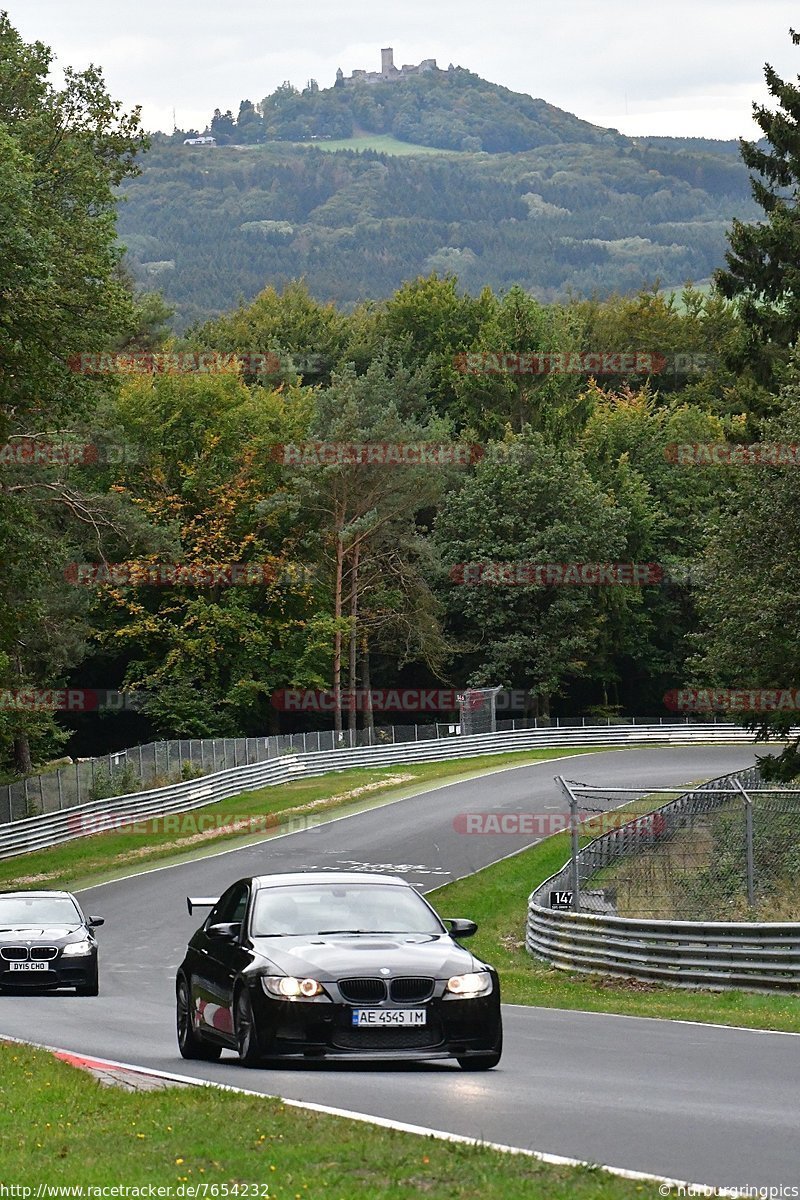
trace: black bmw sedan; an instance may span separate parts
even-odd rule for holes
[[[188,898],[189,911],[208,906],[211,912],[190,942],[176,979],[178,1044],[183,1058],[216,1060],[224,1047],[236,1050],[243,1064],[254,1065],[266,1058],[298,1058],[335,1060],[455,1058],[464,1070],[483,1070],[497,1066],[503,1049],[498,973],[458,943],[476,931],[473,921],[450,919],[444,922],[417,891],[398,877],[375,874],[312,872],[246,878],[235,883],[219,898]]]
[[[104,923],[101,917],[85,917],[76,899],[71,893],[59,891],[17,891],[0,893],[0,988],[23,988],[31,990],[46,990],[65,987],[74,988],[78,995],[98,996],[98,946],[92,930]]]

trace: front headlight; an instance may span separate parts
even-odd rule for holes
[[[309,978],[300,979],[288,976],[261,976],[263,990],[269,995],[277,998],[288,999],[312,998],[323,994],[323,989],[319,982]]]
[[[92,943],[87,939],[68,944],[63,948],[62,957],[84,956],[89,955],[92,951]]]
[[[493,986],[492,978],[489,972],[476,972],[453,976],[448,981],[445,992],[445,997],[460,998],[475,998],[487,995],[491,993]]]

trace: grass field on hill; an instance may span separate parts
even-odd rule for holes
[[[318,149],[329,151],[346,150],[373,150],[383,153],[401,156],[424,154],[429,155],[461,155],[463,151],[441,149],[402,141],[389,134],[366,133],[344,139],[316,140],[312,142],[292,143],[299,146],[312,146]]]

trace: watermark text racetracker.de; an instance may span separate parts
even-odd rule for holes
[[[83,442],[73,439],[56,440],[51,438],[20,436],[0,445],[0,466],[33,468],[80,467],[139,463],[142,458],[141,449],[129,443],[103,441]]]
[[[144,692],[122,692],[108,689],[19,687],[15,688],[0,689],[0,711],[85,713],[94,712],[115,712],[141,709],[146,697]]]
[[[321,442],[310,441],[296,444],[275,443],[271,448],[271,458],[284,467],[367,466],[425,466],[429,467],[466,466],[479,462],[484,457],[484,449],[481,445],[463,443]]]
[[[81,1200],[166,1200],[223,1200],[228,1197],[246,1198],[246,1200],[265,1200],[273,1195],[267,1182],[234,1182],[213,1183],[208,1181],[182,1182],[171,1185],[163,1185],[147,1183],[135,1185],[114,1184],[96,1185],[57,1185],[45,1183],[31,1184],[8,1183],[0,1181],[0,1200],[54,1200],[71,1197]]]
[[[695,714],[721,712],[738,713],[787,713],[800,712],[800,688],[720,688],[706,687],[673,689],[664,694],[663,700],[666,708],[670,711]]]
[[[159,587],[189,587],[193,588],[274,585],[278,584],[299,586],[314,583],[315,569],[305,564],[253,562],[174,564],[132,562],[69,563],[63,573],[65,581],[72,586]]]
[[[665,581],[665,569],[661,564],[650,562],[552,562],[544,563],[522,562],[469,562],[452,565],[449,572],[451,580],[458,585],[527,586],[547,587],[558,586],[638,586],[656,585]]]
[[[370,712],[449,713],[464,707],[473,712],[492,705],[496,711],[524,708],[530,697],[530,692],[523,689],[497,689],[490,699],[478,690],[394,687],[370,689],[280,689],[271,694],[271,705],[280,711],[291,712],[332,712],[336,710],[351,712]]]
[[[668,462],[681,466],[732,466],[736,467],[755,466],[775,467],[800,465],[800,444],[790,443],[765,443],[748,444],[730,443],[670,443],[664,449],[664,457]]]
[[[238,836],[288,834],[308,831],[316,828],[322,818],[308,816],[284,817],[275,813],[241,815],[191,811],[184,813],[170,813],[148,818],[133,818],[106,812],[69,814],[68,827],[72,836],[85,836],[108,832],[122,833],[134,836],[149,836],[161,834],[192,839],[199,841],[229,835]]]
[[[590,377],[635,375],[640,376],[670,373],[677,375],[702,373],[712,368],[716,361],[713,355],[694,353],[665,355],[659,352],[637,351],[623,351],[512,352],[498,349],[457,354],[453,361],[454,368],[463,374],[484,375],[570,375]]]
[[[506,811],[468,812],[457,814],[452,823],[453,831],[465,835],[513,835],[542,838],[562,832],[573,827],[571,816],[568,812],[557,813],[514,812]],[[654,838],[661,836],[667,829],[666,820],[663,814],[656,812],[632,818],[629,813],[611,811],[578,815],[574,823],[582,834],[593,838],[625,826],[632,832],[640,836],[648,835]]]

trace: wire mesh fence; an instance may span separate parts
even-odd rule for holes
[[[438,723],[423,725],[391,726],[344,732],[338,741],[332,729],[266,737],[170,740],[145,744],[97,758],[81,760],[0,786],[0,824],[58,811],[91,801],[161,786],[236,767],[251,765],[288,754],[420,741],[458,735],[459,724]]]
[[[500,718],[491,704],[465,706],[466,723],[458,721],[382,726],[343,732],[338,742],[332,729],[264,737],[176,740],[152,742],[91,759],[79,759],[57,768],[0,785],[0,823],[9,822],[151,787],[157,787],[233,767],[251,765],[287,754],[431,740],[483,732],[510,732],[532,729],[600,728],[621,725],[695,724],[694,718],[556,718]],[[731,724],[703,717],[703,724]],[[474,729],[469,714],[482,724]],[[500,689],[485,689],[492,694]]]
[[[711,921],[800,921],[800,786],[772,786],[761,781],[757,767],[709,782],[664,803],[666,789],[625,799],[626,792],[563,781],[571,805],[571,857],[562,880],[573,910],[619,917]]]

